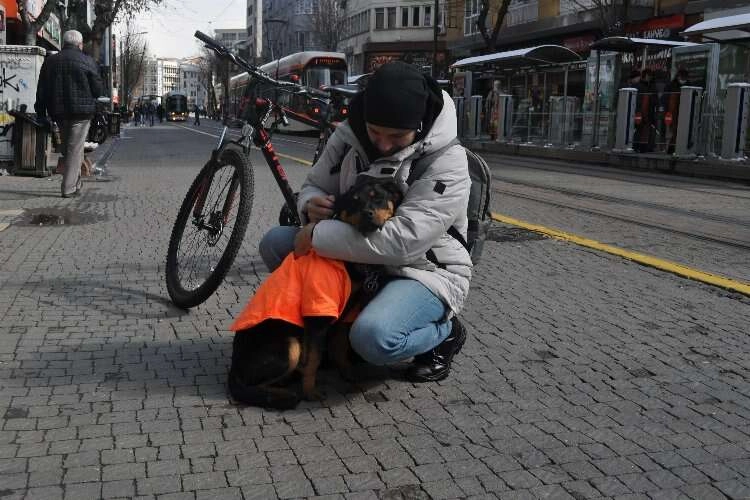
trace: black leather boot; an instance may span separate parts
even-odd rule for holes
[[[407,370],[406,375],[409,380],[413,382],[425,382],[442,380],[448,376],[452,359],[460,350],[465,343],[467,334],[465,328],[460,322],[456,316],[451,319],[452,327],[451,332],[447,338],[436,347],[425,353],[415,356],[411,366]]]

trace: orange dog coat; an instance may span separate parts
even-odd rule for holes
[[[344,262],[321,257],[312,250],[307,254],[297,258],[292,254],[288,255],[281,264],[260,286],[229,329],[234,332],[249,328],[269,319],[282,320],[304,328],[304,316],[340,318],[351,293],[351,281],[346,269]]]

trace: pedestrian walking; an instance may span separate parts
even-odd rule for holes
[[[160,103],[159,103],[156,108],[157,114],[159,120],[159,124],[163,122],[164,114],[164,108],[162,104]]]
[[[195,117],[194,121],[194,125],[200,126],[200,107],[197,105],[195,105],[194,111]]]
[[[62,50],[46,59],[41,68],[37,90],[35,108],[37,115],[45,119],[48,115],[60,125],[64,168],[61,190],[63,198],[79,196],[83,185],[80,178],[81,166],[84,160],[84,146],[91,122],[96,110],[96,100],[103,92],[103,86],[98,67],[92,58],[82,52],[83,42],[82,34],[74,29],[64,33]]]
[[[260,253],[268,269],[275,270],[290,252],[300,256],[311,250],[326,258],[383,265],[390,276],[375,297],[366,305],[352,325],[350,336],[352,348],[368,363],[386,365],[414,357],[406,377],[415,382],[437,381],[448,376],[452,360],[466,339],[466,330],[457,318],[468,295],[472,266],[470,255],[461,242],[449,234],[451,226],[465,238],[468,224],[467,207],[471,183],[465,151],[458,145],[452,145],[457,135],[456,110],[450,95],[441,91],[436,81],[408,64],[397,61],[385,64],[374,72],[364,93],[352,99],[348,120],[338,127],[329,140],[323,155],[313,167],[299,193],[298,209],[305,225],[301,228],[280,226],[270,230],[260,242]],[[404,193],[404,200],[382,229],[364,236],[344,222],[332,220],[334,200],[353,186],[359,174],[396,180]],[[406,182],[414,160],[431,152],[437,157],[418,179]]]
[[[149,102],[148,105],[148,116],[151,128],[154,125],[156,111],[155,104],[154,106],[153,102]]]
[[[136,127],[140,125],[140,107],[139,105],[135,105],[133,109],[133,120],[134,124]]]

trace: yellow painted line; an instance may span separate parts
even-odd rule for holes
[[[737,292],[750,296],[750,283],[740,281],[709,273],[688,267],[681,264],[640,253],[627,250],[593,240],[570,233],[527,222],[497,213],[492,213],[493,220],[533,231],[558,239],[571,242],[578,245],[612,254],[651,267],[691,279]]]
[[[18,216],[24,213],[24,209],[8,209],[4,210],[0,210],[0,216]]]
[[[7,223],[0,223],[0,232],[6,229],[11,225]]]
[[[291,160],[307,166],[312,166],[312,162],[303,159],[288,155],[280,153],[277,150],[276,155],[279,157]],[[177,127],[197,133],[209,136],[216,138],[220,138],[220,135],[213,134],[185,126],[172,123],[173,126]]]

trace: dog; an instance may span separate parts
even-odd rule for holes
[[[353,311],[361,308],[377,289],[377,280],[382,274],[376,266],[345,263],[345,269],[351,283],[351,292],[340,316],[304,316],[304,327],[278,319],[267,319],[249,328],[237,331],[234,336],[232,357],[228,380],[229,393],[235,401],[250,405],[283,410],[296,407],[301,400],[320,400],[324,397],[316,390],[316,377],[326,346],[331,360],[345,379],[352,380],[351,351],[348,336],[349,325],[343,320]],[[377,230],[394,214],[403,196],[397,184],[390,179],[384,180],[361,175],[354,186],[335,201],[334,218],[349,223],[364,234]],[[289,388],[287,383],[296,372],[302,377],[302,398],[296,391]]]

